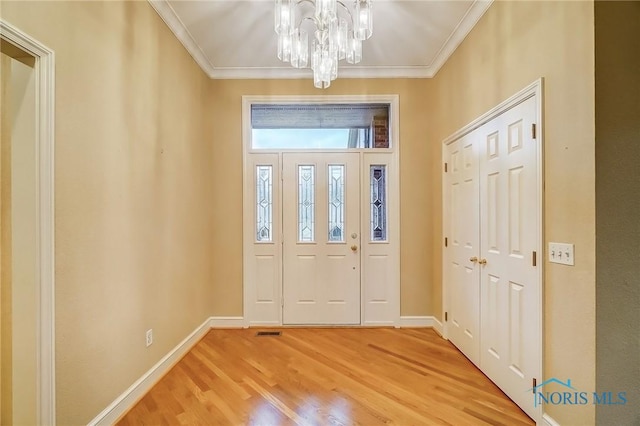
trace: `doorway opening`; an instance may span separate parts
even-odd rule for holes
[[[0,380],[2,391],[0,402],[0,424],[55,424],[54,339],[53,182],[54,55],[52,51],[8,23],[0,20],[1,111],[2,123],[0,158],[0,231],[1,239],[0,286],[2,291],[0,338]]]

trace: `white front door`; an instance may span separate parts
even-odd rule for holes
[[[283,324],[360,324],[360,231],[360,170],[358,153],[283,153],[283,188]]]

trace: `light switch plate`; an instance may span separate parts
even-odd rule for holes
[[[548,252],[549,258],[549,262],[567,265],[575,266],[574,251],[574,244],[560,243],[550,242]]]

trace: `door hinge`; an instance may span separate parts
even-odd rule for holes
[[[449,321],[448,320],[448,312],[445,312],[445,322]]]
[[[444,163],[444,172],[446,173],[448,170],[448,163]]]
[[[281,307],[284,307],[284,298],[281,298]]]
[[[536,390],[537,382],[536,378],[533,378],[532,383],[532,393],[535,395]]]
[[[532,139],[536,139],[536,125],[537,124],[533,123],[531,128],[532,134]]]
[[[532,253],[532,264],[534,267],[537,266],[537,253],[538,252],[534,251]]]
[[[445,237],[444,242],[445,247],[448,247],[448,239],[449,238]]]

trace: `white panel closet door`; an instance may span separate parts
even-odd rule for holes
[[[513,400],[528,414],[535,418],[532,394],[524,391],[532,386],[532,379],[541,377],[539,369],[539,333],[541,305],[537,267],[533,265],[533,252],[539,254],[537,228],[538,219],[537,160],[537,143],[532,134],[532,127],[536,118],[536,98],[533,97],[510,109],[480,128],[480,159],[481,253],[486,262],[481,268],[481,369]]]
[[[480,297],[478,257],[480,252],[479,213],[479,175],[477,146],[474,142],[478,132],[472,132],[446,147],[446,156],[449,169],[444,175],[446,200],[445,234],[449,236],[449,246],[446,253],[445,276],[448,283],[449,298],[450,302],[448,324],[449,339],[475,364],[479,365]]]
[[[449,317],[447,331],[452,342],[533,419],[539,416],[532,393],[533,379],[541,380],[541,308],[540,269],[533,261],[540,262],[540,205],[539,156],[541,150],[532,130],[537,118],[537,96],[532,96],[508,108],[491,120],[445,146],[445,160],[449,169],[444,175],[444,230],[449,242],[445,251],[443,277],[446,284]]]
[[[283,230],[284,236],[283,261],[283,324],[360,324],[360,318],[360,173],[358,153],[310,153],[306,154],[284,153],[283,158]]]

